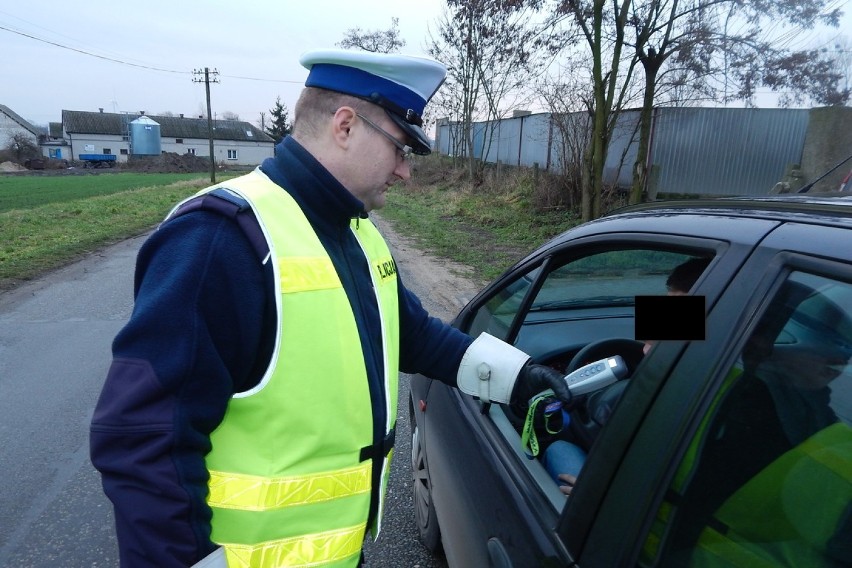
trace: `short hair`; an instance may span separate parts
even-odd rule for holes
[[[317,136],[320,131],[320,127],[339,107],[346,106],[352,107],[355,111],[372,118],[376,117],[378,108],[366,101],[350,95],[314,87],[305,87],[302,91],[294,109],[293,133],[298,136]]]
[[[666,281],[666,287],[671,291],[676,291],[686,293],[689,291],[710,263],[711,258],[701,257],[694,257],[680,264],[673,269]]]

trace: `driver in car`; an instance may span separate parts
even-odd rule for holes
[[[585,450],[577,444],[563,439],[557,439],[544,451],[543,465],[565,495],[570,495],[576,482],[577,477],[584,464],[587,455]],[[680,296],[687,295],[694,284],[707,267],[712,258],[696,257],[684,262],[675,267],[666,279],[667,296]],[[644,341],[643,353],[647,353],[653,345],[654,341]]]

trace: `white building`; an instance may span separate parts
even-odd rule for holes
[[[30,141],[34,146],[38,145],[40,133],[38,129],[20,116],[4,105],[0,104],[0,149],[5,149],[12,143],[16,136],[23,136],[24,139]]]
[[[77,160],[81,154],[115,154],[118,162],[126,162],[130,156],[139,155],[134,150],[143,150],[145,155],[150,155],[152,145],[150,139],[142,139],[134,128],[133,123],[143,117],[149,133],[154,134],[159,130],[158,150],[163,153],[191,154],[201,157],[210,157],[210,139],[207,118],[172,117],[140,114],[94,112],[62,110],[62,138],[67,145],[69,154],[62,158]],[[216,162],[228,165],[256,166],[266,158],[274,156],[274,140],[258,128],[246,122],[233,120],[213,120],[213,154]]]

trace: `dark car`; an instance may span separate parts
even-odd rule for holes
[[[485,332],[517,346],[538,362],[568,372],[589,362],[620,354],[631,370],[628,377],[600,390],[576,397],[569,414],[548,430],[531,421],[541,448],[535,456],[524,434],[528,404],[487,404],[436,381],[413,375],[410,388],[415,515],[421,539],[432,551],[443,549],[450,567],[517,566],[852,566],[852,246],[852,197],[833,194],[671,202],[633,206],[569,230],[526,257],[481,292],[459,313],[452,324],[475,337]],[[710,260],[689,294],[704,299],[704,339],[675,338],[656,341],[646,352],[634,338],[637,297],[666,295],[666,279],[674,267],[696,256]],[[588,455],[570,495],[566,497],[540,461],[548,444],[561,439],[581,447]]]

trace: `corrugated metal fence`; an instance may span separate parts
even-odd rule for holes
[[[809,117],[808,109],[672,108],[656,108],[654,114],[649,161],[652,166],[649,191],[661,193],[712,195],[764,195],[784,177],[789,165],[801,163]],[[474,153],[478,158],[484,155],[487,162],[531,167],[536,163],[540,168],[556,173],[564,173],[567,168],[578,167],[583,143],[589,132],[588,114],[555,115],[543,113],[474,124]],[[636,155],[638,111],[625,111],[620,116],[611,141],[604,173],[605,183],[626,188],[632,184],[632,170]],[[438,124],[436,139],[441,155],[464,155],[460,124],[444,122]]]

